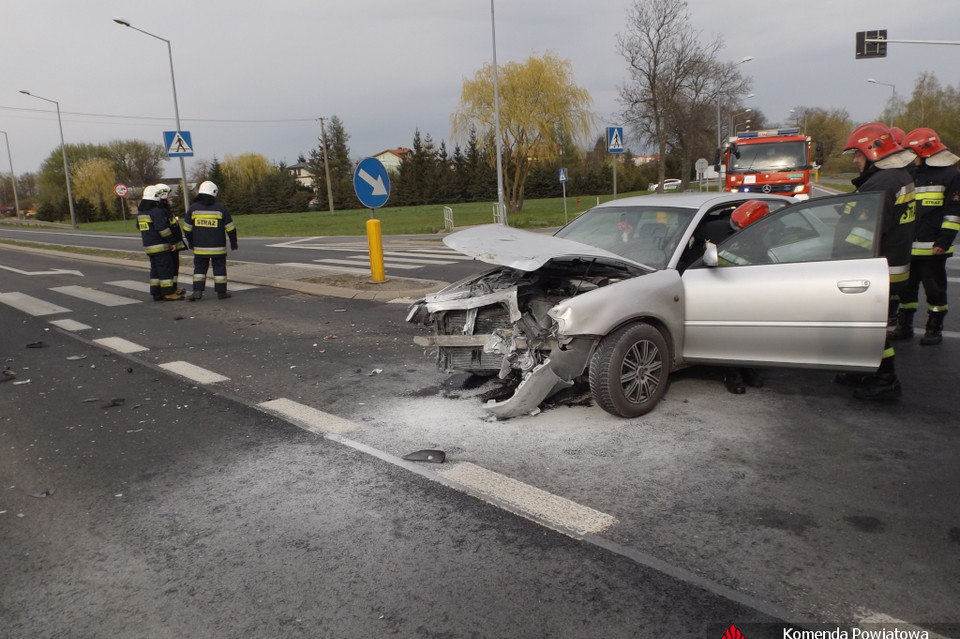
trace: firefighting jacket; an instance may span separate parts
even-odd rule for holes
[[[237,249],[237,232],[230,214],[224,206],[215,202],[206,204],[201,201],[194,201],[188,209],[183,226],[187,241],[195,256],[214,256],[225,255],[227,251],[227,239],[229,238],[231,248]]]
[[[909,278],[909,270],[915,225],[915,190],[913,178],[906,169],[898,168],[880,169],[871,163],[860,175],[851,181],[859,192],[870,192],[879,191],[884,193],[884,205],[881,222],[881,232],[879,255],[887,258],[891,284],[903,282]]]
[[[953,255],[953,243],[960,228],[960,171],[954,166],[938,167],[921,164],[915,172],[916,196],[917,203],[916,212],[917,223],[912,252],[914,257],[932,256],[934,247],[944,248],[947,256]]]
[[[141,235],[144,250],[148,255],[166,252],[174,250],[173,246],[179,238],[175,236],[170,223],[168,211],[152,200],[142,200],[138,206],[137,222]]]

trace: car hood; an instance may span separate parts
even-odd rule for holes
[[[494,265],[506,266],[525,271],[535,271],[552,259],[561,258],[599,258],[649,268],[609,251],[586,244],[549,235],[516,229],[499,224],[491,224],[463,230],[450,235],[443,240],[444,244],[461,253]]]

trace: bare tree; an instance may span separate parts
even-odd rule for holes
[[[669,149],[679,154],[685,168],[692,166],[694,154],[710,149],[707,132],[711,129],[713,106],[719,111],[720,100],[726,95],[729,102],[737,102],[733,96],[746,90],[750,83],[739,74],[735,64],[718,62],[717,55],[724,45],[720,37],[704,43],[699,32],[691,28],[688,6],[686,0],[636,0],[628,11],[626,32],[618,34],[618,51],[628,63],[630,81],[620,89],[620,99],[626,124],[643,140],[655,146],[662,160]],[[665,179],[665,166],[663,160],[659,164],[659,183]],[[690,172],[685,169],[682,179],[686,182]]]

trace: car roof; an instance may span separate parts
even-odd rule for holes
[[[717,192],[682,192],[678,193],[655,194],[626,197],[602,203],[597,208],[632,206],[677,207],[698,209],[705,206],[721,205],[730,202],[757,199],[757,200],[782,201],[789,203],[798,202],[795,198],[778,195]]]

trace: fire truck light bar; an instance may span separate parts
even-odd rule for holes
[[[790,135],[795,135],[799,134],[799,128],[785,128],[781,129],[772,129],[756,131],[749,131],[737,134],[737,138],[744,139],[763,137],[783,136]]]

